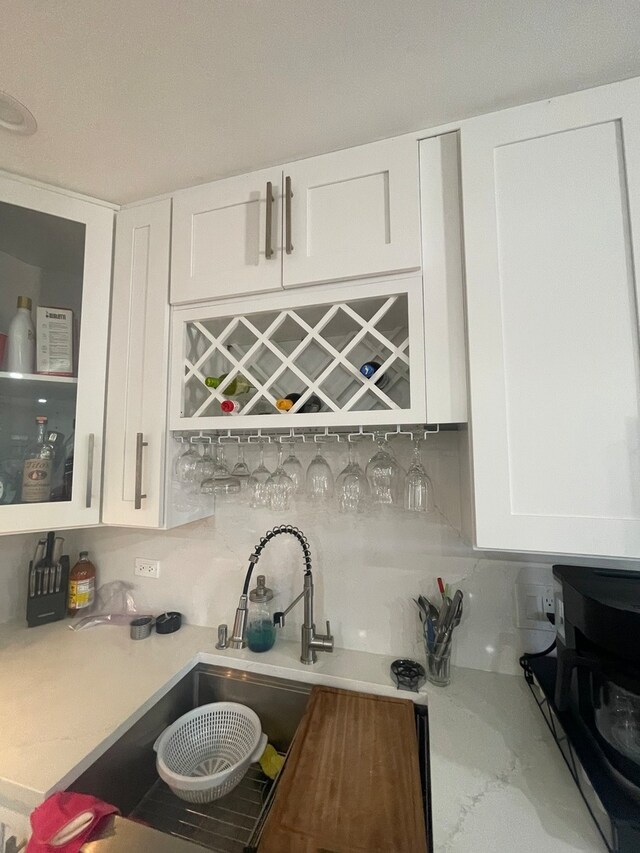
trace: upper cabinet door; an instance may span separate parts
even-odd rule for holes
[[[163,525],[164,473],[168,371],[169,325],[169,306],[168,302],[171,201],[167,199],[122,210],[117,213],[106,427],[103,523],[155,527]]]
[[[634,80],[511,110],[470,121],[463,130],[462,145],[473,464],[477,545],[484,548],[627,557],[640,555],[640,411],[637,294],[634,272],[640,259],[640,81]]]
[[[171,269],[171,303],[179,304],[281,289],[281,169],[273,169],[224,180],[175,193],[173,204],[172,258]]]
[[[296,162],[284,167],[283,283],[285,287],[411,270],[420,268],[418,148],[414,138],[397,138]]]
[[[32,322],[31,336],[35,335],[35,355],[18,359],[6,346],[0,371],[0,533],[67,528],[97,524],[100,520],[104,404],[113,226],[112,208],[17,180],[0,179],[0,333],[9,332],[20,299],[22,322]]]

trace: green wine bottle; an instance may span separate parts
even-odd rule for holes
[[[246,394],[253,389],[253,385],[242,375],[238,375],[223,389],[222,394],[226,397],[234,397]],[[228,374],[224,373],[217,377],[209,376],[205,378],[205,386],[216,389],[221,385]]]

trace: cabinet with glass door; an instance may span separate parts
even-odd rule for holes
[[[0,534],[99,523],[100,482],[113,218],[112,208],[18,180],[1,177],[0,182],[0,406]]]

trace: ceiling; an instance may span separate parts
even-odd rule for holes
[[[0,21],[0,88],[21,100],[39,121],[36,135],[20,138],[0,129],[0,167],[119,204],[206,181],[435,125],[504,107],[640,74],[640,9],[636,0],[142,0],[3,0]]]

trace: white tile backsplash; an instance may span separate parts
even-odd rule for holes
[[[515,674],[523,641],[534,650],[550,643],[549,633],[522,632],[515,628],[514,586],[522,564],[477,555],[459,534],[461,501],[458,470],[460,433],[442,433],[428,438],[423,456],[434,485],[438,512],[426,517],[398,511],[354,517],[301,505],[283,517],[266,510],[249,509],[242,501],[219,501],[215,517],[165,532],[106,527],[65,532],[72,559],[80,548],[88,549],[99,570],[99,583],[122,579],[132,583],[141,609],[156,613],[169,609],[179,609],[190,623],[212,627],[212,644],[218,622],[232,623],[250,554],[262,535],[276,524],[291,523],[303,530],[311,544],[315,586],[315,616],[320,631],[329,617],[337,647],[422,659],[419,620],[412,598],[419,593],[435,595],[438,575],[466,592],[465,613],[454,643],[453,661],[458,665]],[[267,546],[257,567],[277,594],[275,609],[284,609],[302,588],[302,558],[299,544],[292,537],[280,536]],[[37,537],[0,538],[0,621],[22,616],[24,607],[26,566]],[[161,560],[160,579],[134,578],[133,567],[136,556]],[[326,455],[336,474],[346,463],[346,450],[342,445],[326,447]],[[301,603],[291,614],[283,631],[288,638],[297,639],[302,618]],[[527,564],[527,573],[545,583],[550,576],[550,565]],[[406,442],[396,444],[398,460],[406,465],[411,449]],[[363,467],[374,448],[369,442],[358,451]],[[303,462],[308,462],[315,448],[296,447]],[[275,447],[267,448],[267,465],[274,467]],[[250,467],[256,455],[253,449],[247,456]],[[228,452],[230,463],[236,459],[233,447]]]

